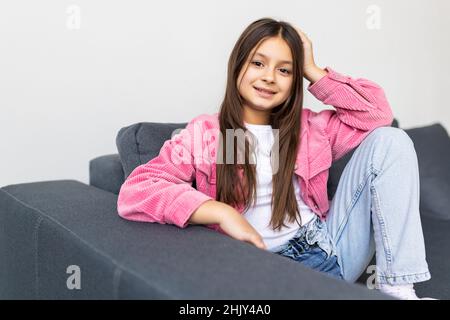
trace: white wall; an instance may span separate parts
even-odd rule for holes
[[[184,122],[199,114],[216,112],[223,97],[228,57],[235,42],[245,27],[254,20],[266,16],[289,21],[304,29],[312,40],[317,64],[356,77],[364,77],[379,83],[384,89],[403,128],[440,122],[450,129],[450,106],[443,96],[449,91],[450,51],[448,31],[450,26],[450,2],[446,0],[392,0],[388,1],[344,0],[300,1],[296,0],[158,1],[65,0],[11,1],[0,2],[0,137],[1,141],[0,172],[0,185],[55,179],[76,179],[88,183],[88,161],[99,155],[116,153],[115,136],[120,127],[143,121]],[[305,106],[317,110],[327,108],[307,92]],[[371,5],[380,10],[379,29],[372,29],[377,25],[376,14],[366,11]],[[72,4],[81,10],[78,30],[75,11],[67,11]]]

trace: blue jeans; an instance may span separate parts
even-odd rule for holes
[[[327,224],[316,216],[316,217],[298,230],[293,238],[291,239],[285,244],[273,249],[274,253],[281,255],[299,262],[308,267],[317,271],[323,272],[334,278],[343,279],[343,278],[335,250],[327,232]]]
[[[390,127],[381,127],[372,131],[358,146],[344,170],[340,179],[336,193],[331,201],[326,220],[327,240],[331,241],[332,249],[337,253],[337,260],[343,279],[353,283],[362,275],[375,252],[376,256],[376,282],[386,284],[402,284],[426,281],[431,278],[426,258],[424,241],[420,217],[419,204],[420,191],[418,162],[413,142],[402,129]],[[328,263],[326,259],[322,263]]]

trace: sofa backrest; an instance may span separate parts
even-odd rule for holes
[[[120,130],[116,138],[116,144],[123,167],[125,178],[138,166],[146,163],[157,156],[165,141],[170,139],[173,132],[177,129],[181,129],[186,127],[187,123],[167,123],[141,122],[125,127]]]
[[[450,140],[447,130],[439,123],[435,123],[430,125],[405,130],[413,142],[417,154],[420,180],[420,210],[422,215],[445,220],[450,220]]]

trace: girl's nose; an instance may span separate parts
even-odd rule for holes
[[[265,74],[264,74],[262,79],[265,81],[269,82],[273,82],[274,77],[273,75],[273,71],[269,71],[271,70],[267,71],[266,70]]]

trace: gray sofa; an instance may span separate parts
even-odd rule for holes
[[[118,191],[125,178],[135,167],[148,161],[157,155],[164,141],[170,138],[174,129],[183,127],[187,124],[138,123],[121,129],[117,137],[118,154],[100,156],[89,162],[90,185],[73,180],[44,181],[3,186],[0,191],[0,299],[386,299],[390,298],[374,290],[369,290],[365,284],[371,274],[363,274],[356,284],[339,281],[304,267],[295,261],[260,250],[251,245],[231,238],[201,226],[192,226],[182,229],[175,226],[127,221],[118,216],[116,206]],[[414,142],[419,159],[421,178],[421,211],[428,258],[432,280],[415,285],[419,295],[445,299],[450,298],[450,211],[447,205],[450,188],[450,138],[440,123],[430,126],[406,130]],[[333,196],[342,171],[354,151],[333,164],[328,184],[329,198]],[[399,126],[395,120],[392,126]],[[79,271],[73,272],[73,265]]]

